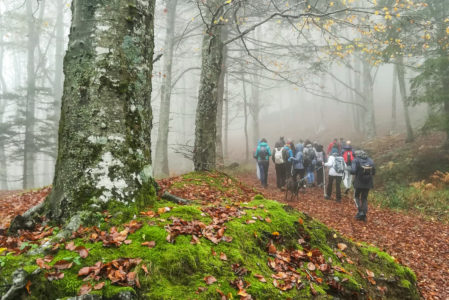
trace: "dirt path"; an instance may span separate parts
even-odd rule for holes
[[[352,198],[344,197],[342,203],[323,199],[323,189],[312,188],[300,195],[300,200],[288,204],[308,214],[340,232],[344,235],[355,240],[370,243],[386,251],[396,258],[403,264],[413,269],[417,275],[420,291],[425,299],[449,300],[449,225],[426,220],[421,217],[369,206],[368,221],[364,223],[355,220],[356,209]],[[261,189],[260,184],[256,177],[252,174],[241,175],[237,176],[242,182],[257,188],[268,198],[284,202],[284,194],[275,188],[275,177],[270,171],[269,189]]]

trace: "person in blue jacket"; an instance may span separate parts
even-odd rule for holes
[[[298,177],[299,175],[299,179],[303,179],[305,175],[305,171],[303,157],[303,145],[300,143],[296,145],[296,151],[295,155],[289,158],[289,161],[292,161],[293,165],[293,179],[294,179],[296,183],[298,180],[297,176]]]
[[[262,186],[266,188],[268,185],[267,178],[268,180],[269,158],[270,158],[272,154],[269,146],[266,139],[262,137],[261,141],[257,147],[254,157],[257,160],[260,172],[260,179]]]

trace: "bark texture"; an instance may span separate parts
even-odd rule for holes
[[[172,77],[172,68],[174,48],[175,21],[176,15],[176,9],[178,0],[167,0],[166,10],[167,8],[166,36],[164,50],[164,59],[163,72],[164,76],[162,81],[161,92],[160,114],[159,117],[158,138],[156,143],[155,158],[155,173],[158,176],[164,177],[169,175],[168,149],[169,124],[171,99]]]
[[[406,142],[412,142],[414,139],[413,129],[411,123],[407,102],[406,86],[405,79],[405,68],[403,62],[403,57],[399,55],[398,59],[398,63],[396,67],[397,69],[397,77],[399,84],[399,88],[402,101],[406,126],[407,135]]]
[[[52,192],[46,200],[47,215],[53,220],[64,221],[91,203],[118,201],[130,204],[134,201],[138,206],[149,201],[154,193],[154,188],[152,176],[150,138],[152,115],[150,102],[152,65],[154,42],[153,21],[155,0],[73,0],[72,5],[72,23],[70,31],[68,50],[64,62],[65,77],[59,133],[58,154]]]
[[[217,92],[217,136],[216,145],[217,165],[223,167],[224,165],[223,135],[223,109],[224,103],[225,81],[227,69],[227,48],[228,47],[224,46],[223,51],[223,57],[221,74],[220,74]],[[222,29],[222,35],[221,39],[226,41],[228,32],[226,25]]]
[[[203,37],[202,48],[202,67],[200,81],[200,86],[196,113],[195,132],[195,140],[193,157],[194,167],[196,171],[213,170],[216,166],[216,136],[217,100],[217,90],[222,67],[223,51],[223,44],[221,38],[221,27],[214,24],[213,20],[211,21]],[[216,11],[220,5],[219,1],[212,2],[209,8],[208,19],[212,19],[212,11]],[[220,16],[220,12],[213,14]]]

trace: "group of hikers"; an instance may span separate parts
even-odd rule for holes
[[[325,151],[323,145],[309,140],[301,141],[295,145],[291,139],[285,140],[282,136],[275,144],[272,150],[264,137],[260,140],[254,153],[254,157],[257,161],[257,173],[263,187],[268,187],[268,174],[270,157],[275,167],[277,188],[283,191],[288,180],[293,180],[298,186],[307,187],[319,186],[325,188],[324,199],[331,199],[334,182],[336,187],[336,201],[341,202],[342,195],[341,188],[342,181],[345,188],[344,194],[348,194],[353,184],[354,188],[354,198],[358,211],[355,219],[362,221],[366,221],[367,209],[367,201],[369,190],[373,188],[373,177],[375,173],[375,167],[372,159],[362,150],[354,150],[350,141],[346,141],[342,138],[336,138],[330,143]],[[326,167],[328,171],[328,178],[326,186]]]

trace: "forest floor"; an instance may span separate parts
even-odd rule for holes
[[[357,241],[370,243],[389,253],[403,264],[414,270],[417,275],[419,287],[424,299],[449,300],[449,224],[432,221],[420,216],[408,213],[389,210],[369,205],[368,218],[366,223],[355,220],[356,209],[352,197],[344,196],[341,203],[331,200],[325,200],[323,196],[323,190],[318,188],[309,188],[304,193],[300,192],[299,201],[288,202],[284,201],[285,194],[276,188],[274,171],[272,167],[269,176],[269,187],[265,189],[260,188],[260,184],[254,173],[237,175],[237,179],[248,185],[257,187],[266,198],[283,202],[317,219],[328,226],[338,231],[343,235]]]
[[[361,241],[373,244],[395,257],[398,261],[414,270],[417,275],[420,290],[424,299],[449,300],[449,224],[430,220],[419,215],[406,212],[400,212],[369,205],[368,219],[366,223],[356,221],[354,217],[356,210],[353,200],[348,196],[344,197],[341,203],[324,199],[322,189],[310,188],[300,194],[299,201],[287,202],[287,204],[315,218],[344,235],[356,241]],[[18,191],[0,192],[0,234],[6,229],[14,216],[43,201],[51,189],[48,187],[43,189],[28,192]],[[253,173],[238,174],[237,178],[250,187],[254,187],[267,198],[284,202],[284,193],[275,188],[274,169],[270,168],[269,188],[265,189],[260,188],[260,184]]]

